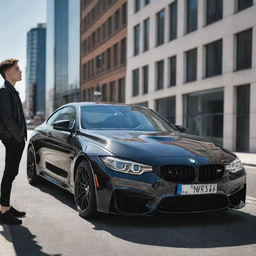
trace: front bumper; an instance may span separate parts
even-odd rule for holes
[[[166,213],[203,212],[207,212],[233,208],[239,209],[245,205],[246,187],[246,175],[244,170],[235,175],[226,173],[223,175],[222,179],[216,182],[208,182],[211,183],[217,183],[217,193],[213,194],[191,195],[176,195],[178,183],[164,180],[154,172],[150,173],[145,173],[140,176],[118,173],[106,168],[103,164],[97,157],[93,157],[91,161],[94,172],[97,176],[99,186],[96,189],[97,207],[98,211],[102,212],[129,215],[148,215],[157,211]]]

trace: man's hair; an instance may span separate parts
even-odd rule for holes
[[[6,79],[5,75],[5,71],[13,66],[17,63],[18,63],[19,60],[18,59],[10,58],[11,59],[7,59],[1,62],[0,65],[0,73],[4,80],[5,79]]]

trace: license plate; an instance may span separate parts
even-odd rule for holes
[[[180,195],[187,194],[207,194],[216,193],[217,191],[217,184],[190,184],[188,185],[178,184],[177,190],[177,194],[182,194]]]

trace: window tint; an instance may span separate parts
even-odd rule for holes
[[[47,124],[49,125],[53,125],[56,121],[65,120],[73,121],[76,120],[76,112],[74,107],[65,107],[58,111],[48,119]]]
[[[176,130],[166,122],[153,111],[139,107],[135,106],[110,106],[105,105],[101,106],[85,106],[81,108],[81,117],[82,127],[88,129],[108,129],[131,130],[156,131],[172,131]]]

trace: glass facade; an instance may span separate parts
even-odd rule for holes
[[[58,107],[66,103],[79,100],[79,90],[80,76],[79,72],[80,66],[80,1],[72,0],[48,0],[47,4],[47,68],[46,97],[47,101],[46,116],[48,116]]]
[[[36,115],[40,115],[43,119],[45,112],[45,79],[46,73],[45,75],[46,57],[46,28],[45,24],[38,24],[38,27],[30,30],[27,34],[27,56],[26,79],[26,115],[30,118],[32,118]]]
[[[204,137],[222,145],[223,141],[223,121],[224,99],[224,92],[223,88],[218,89],[200,92],[189,94],[184,96],[184,111],[183,115],[184,121],[184,126],[189,129],[189,133],[203,137]]]

